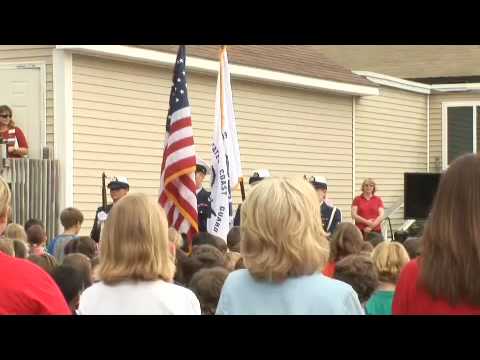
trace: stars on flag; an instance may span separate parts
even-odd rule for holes
[[[175,63],[172,88],[171,97],[171,109],[169,109],[172,113],[185,107],[189,106],[189,103],[187,94],[188,92],[186,82],[187,82],[186,75],[186,68],[185,51],[183,47],[180,52],[177,54],[177,58]]]

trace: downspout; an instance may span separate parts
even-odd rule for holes
[[[352,98],[352,200],[355,196],[356,176],[356,98],[354,95]],[[352,219],[352,222],[354,222],[354,219]]]
[[[427,173],[430,172],[430,96],[431,95],[427,94]]]

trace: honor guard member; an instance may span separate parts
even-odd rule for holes
[[[97,209],[95,217],[94,224],[92,228],[90,236],[95,242],[99,243],[102,224],[107,220],[108,214],[115,203],[129,193],[129,185],[127,177],[114,177],[107,186],[110,190],[110,195],[114,203],[107,205],[105,209],[101,206]]]
[[[260,169],[256,171],[255,171],[249,179],[249,185],[252,186],[256,185],[258,182],[266,178],[270,178],[271,176],[268,170],[266,169]],[[240,218],[240,214],[241,204],[239,204],[236,211],[234,219],[234,226],[240,226],[240,222],[241,222]]]
[[[342,215],[340,210],[334,206],[329,205],[325,202],[327,191],[327,181],[325,177],[319,176],[313,176],[310,178],[310,182],[316,190],[319,201],[320,202],[322,223],[324,231],[329,235],[333,234],[337,225],[342,221]]]
[[[211,193],[203,188],[202,184],[204,179],[206,175],[209,175],[211,171],[209,165],[203,160],[197,157],[197,160],[195,176],[197,202],[198,220],[199,232],[207,232],[207,220],[211,215],[211,202],[210,197]]]

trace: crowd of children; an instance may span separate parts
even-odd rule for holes
[[[255,186],[241,206],[241,227],[232,227],[226,240],[204,232],[198,233],[193,240],[191,249],[186,238],[168,226],[166,215],[156,202],[141,194],[131,194],[118,201],[112,209],[102,231],[100,247],[89,237],[79,236],[84,215],[74,207],[63,210],[60,219],[65,232],[48,241],[43,224],[33,218],[24,225],[7,223],[11,195],[7,183],[0,177],[0,232],[4,234],[0,241],[0,272],[11,275],[0,278],[0,314],[186,314],[190,315],[235,314],[335,314],[358,315],[423,314],[480,314],[480,289],[476,280],[480,265],[480,186],[480,157],[474,153],[456,159],[442,176],[429,219],[420,238],[399,238],[388,242],[372,231],[365,237],[353,223],[339,223],[332,235],[324,233],[315,191],[309,182],[299,179],[267,179]]]

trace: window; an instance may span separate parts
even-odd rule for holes
[[[443,115],[444,141],[443,162],[444,168],[457,158],[466,153],[470,153],[480,151],[480,102],[478,103],[444,103]]]

